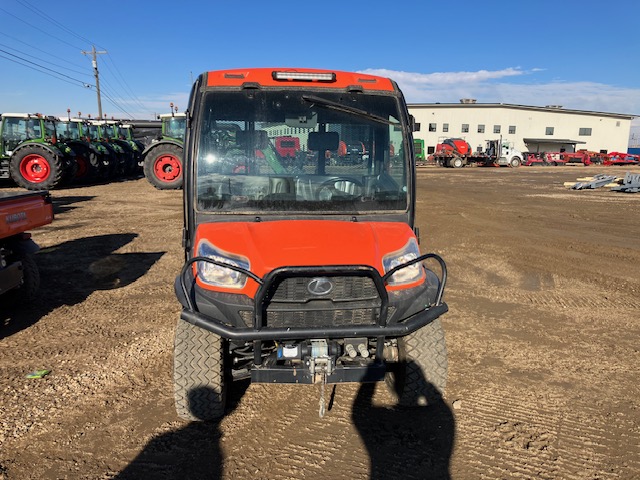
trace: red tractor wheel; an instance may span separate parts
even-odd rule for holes
[[[10,163],[10,171],[12,179],[20,186],[30,190],[45,190],[53,188],[61,181],[63,171],[61,160],[50,151],[39,145],[30,145],[15,151]]]
[[[171,182],[180,177],[181,175],[181,165],[178,159],[172,155],[164,155],[155,159],[154,172],[158,178],[165,182]]]
[[[51,175],[51,169],[48,161],[42,156],[38,154],[29,154],[22,159],[19,167],[21,176],[25,178],[28,181],[34,183],[40,183],[45,181]]]
[[[83,179],[88,176],[89,172],[89,167],[88,160],[84,156],[78,155],[76,157],[77,168],[76,175],[75,174],[76,179]]]
[[[144,172],[145,176],[152,185],[158,189],[178,189],[182,187],[183,179],[182,149],[175,145],[166,145],[158,147],[147,154],[144,164]]]

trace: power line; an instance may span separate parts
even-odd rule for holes
[[[75,49],[79,49],[85,55],[91,53],[93,57],[92,64],[94,72],[96,93],[98,100],[98,115],[102,116],[100,84],[100,79],[97,67],[97,54],[107,53],[105,48],[99,47],[105,51],[96,51],[95,43],[70,29],[26,0],[16,0],[20,5],[66,33],[78,39],[93,45],[91,51],[86,52],[61,38],[45,31],[38,27],[24,20],[2,8],[0,10],[30,27]],[[110,55],[105,58],[109,61],[103,64],[115,79],[128,97],[144,111],[151,112],[135,95],[118,69]],[[9,55],[59,76],[68,78],[85,86],[93,88],[94,86],[29,60],[6,51],[0,50]],[[13,48],[7,47],[24,55],[39,61],[65,69],[64,67]],[[129,115],[127,111],[115,99],[116,95],[109,91],[109,101],[117,108]],[[7,57],[3,56],[4,58],[42,73],[64,80],[48,73]],[[47,55],[54,56],[22,41],[9,36],[33,49],[41,51]],[[113,73],[109,67],[110,62],[117,74]],[[90,74],[82,73],[66,68],[67,70],[84,75]],[[124,97],[120,95],[120,103]],[[62,59],[68,63],[72,62]]]
[[[130,95],[129,97],[140,107],[145,110],[149,113],[151,113],[147,106],[144,105],[135,95],[120,72],[115,63],[111,58],[111,55],[108,54],[105,58],[112,64],[119,76],[114,75],[119,84],[124,88],[125,92],[129,91]],[[109,70],[108,62],[105,64],[107,69]],[[122,79],[122,82],[119,81],[118,76]]]
[[[82,68],[82,66],[75,63],[71,62],[67,59],[58,56],[45,51],[39,48],[21,40],[13,36],[9,35],[4,32],[0,31],[0,35],[3,35],[12,39],[28,47],[45,54],[53,58],[55,58],[75,67]]]
[[[31,4],[25,0],[17,0],[19,4],[20,4],[49,21],[64,31],[85,42],[95,44],[95,43],[78,34],[65,26],[41,10]],[[126,94],[130,96],[139,106],[145,110],[147,109],[135,96],[128,85],[126,88],[116,75],[113,76],[123,88]],[[105,57],[111,62],[125,84],[126,82],[120,73],[115,63],[109,56]],[[99,81],[96,79],[96,85],[99,90]],[[109,70],[108,64],[104,63],[108,70]],[[107,53],[105,48],[99,47],[103,50]],[[96,66],[94,63],[94,73],[96,70]]]
[[[48,20],[66,32],[83,41],[90,44],[95,44],[91,41],[82,36],[76,33],[45,13],[41,10],[24,0],[15,0],[20,4],[25,7],[29,9],[33,12]],[[104,48],[99,46],[99,48],[104,49]]]
[[[132,119],[134,118],[133,115],[128,112],[118,104],[115,100],[111,98],[108,94],[104,93],[105,98],[117,109],[119,110]]]
[[[105,80],[101,78],[101,87],[102,91],[109,95],[114,101],[117,97],[117,101],[125,108],[135,107],[135,103],[130,100],[124,99],[111,89],[111,85]]]
[[[14,18],[27,25],[31,27],[32,28],[39,30],[38,27],[31,24],[2,8],[0,8],[0,11],[2,11]],[[81,48],[75,46],[72,44],[53,35],[49,34],[48,35],[65,44],[72,47],[73,48],[79,49]]]
[[[101,89],[103,96],[107,98],[113,106],[114,105],[118,109],[130,115],[126,110],[130,104],[129,102],[123,102],[121,98],[116,100],[117,94],[112,91],[109,87],[108,82],[103,81],[101,85],[102,85]]]
[[[85,82],[72,77],[44,66],[31,61],[6,51],[0,48],[0,52],[10,56],[18,59],[29,64],[34,65],[39,68],[47,71],[59,76],[67,78],[73,81],[78,83],[83,86],[88,87],[93,87]],[[4,56],[2,57],[16,63],[21,63]],[[35,68],[31,67],[30,68],[35,70]],[[43,73],[48,73],[46,72],[40,72]],[[40,69],[36,71],[41,71]],[[27,65],[21,64],[27,66]]]
[[[57,64],[35,56],[25,52],[19,50],[4,44],[0,43],[0,46],[10,49],[27,56],[45,63],[64,69],[71,71],[71,72],[89,76],[90,74],[71,69],[67,67]]]

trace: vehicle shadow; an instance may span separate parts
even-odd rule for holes
[[[377,406],[372,403],[376,384],[364,383],[360,387],[352,408],[352,419],[368,451],[370,462],[370,480],[387,480],[392,478],[413,479],[450,479],[450,463],[455,437],[455,421],[452,411],[439,394],[429,406],[421,407],[399,407]]]
[[[28,305],[11,305],[10,299],[0,298],[0,340],[34,324],[41,318],[55,309],[65,305],[74,305],[82,302],[92,293],[99,290],[110,290],[124,287],[134,282],[145,274],[166,252],[130,253],[113,253],[138,237],[136,233],[125,233],[86,237],[69,241],[40,250],[35,256],[40,274],[40,286],[36,298]]]
[[[54,215],[59,215],[75,209],[78,207],[73,206],[74,204],[93,200],[96,196],[64,196],[58,197],[54,191],[51,195]]]
[[[218,420],[203,422],[199,421],[191,422],[178,430],[164,434],[149,441],[142,452],[135,458],[119,473],[112,478],[116,480],[163,479],[183,480],[214,479],[222,478],[224,457],[220,444],[222,435],[219,424],[223,417]],[[249,385],[250,380],[234,381],[224,415],[229,415],[237,406]],[[189,391],[189,398],[197,398],[202,395],[210,395],[206,391],[210,387],[203,386]]]

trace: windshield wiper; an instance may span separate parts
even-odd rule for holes
[[[313,104],[333,110],[351,114],[360,117],[368,119],[375,122],[393,126],[399,125],[399,122],[393,122],[380,116],[368,112],[357,108],[344,105],[340,103],[325,99],[320,97],[309,95],[302,95],[302,99]]]

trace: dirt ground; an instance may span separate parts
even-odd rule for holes
[[[439,253],[448,262],[449,278],[445,298],[451,310],[442,318],[449,355],[449,381],[443,405],[411,410],[396,409],[383,386],[338,385],[326,417],[318,418],[319,387],[236,383],[226,418],[216,424],[184,423],[175,416],[172,388],[173,333],[180,309],[173,292],[173,281],[181,266],[181,191],[157,191],[143,179],[53,191],[55,222],[32,233],[42,249],[37,258],[42,278],[39,300],[28,307],[0,310],[0,479],[298,479],[302,478],[401,479],[451,478],[458,479],[640,479],[640,194],[615,193],[608,190],[576,191],[563,187],[563,182],[602,172],[620,174],[637,167],[548,167],[443,169],[423,167],[418,172],[417,222],[422,236],[421,250]],[[52,371],[42,379],[26,379],[25,375],[41,367]]]

